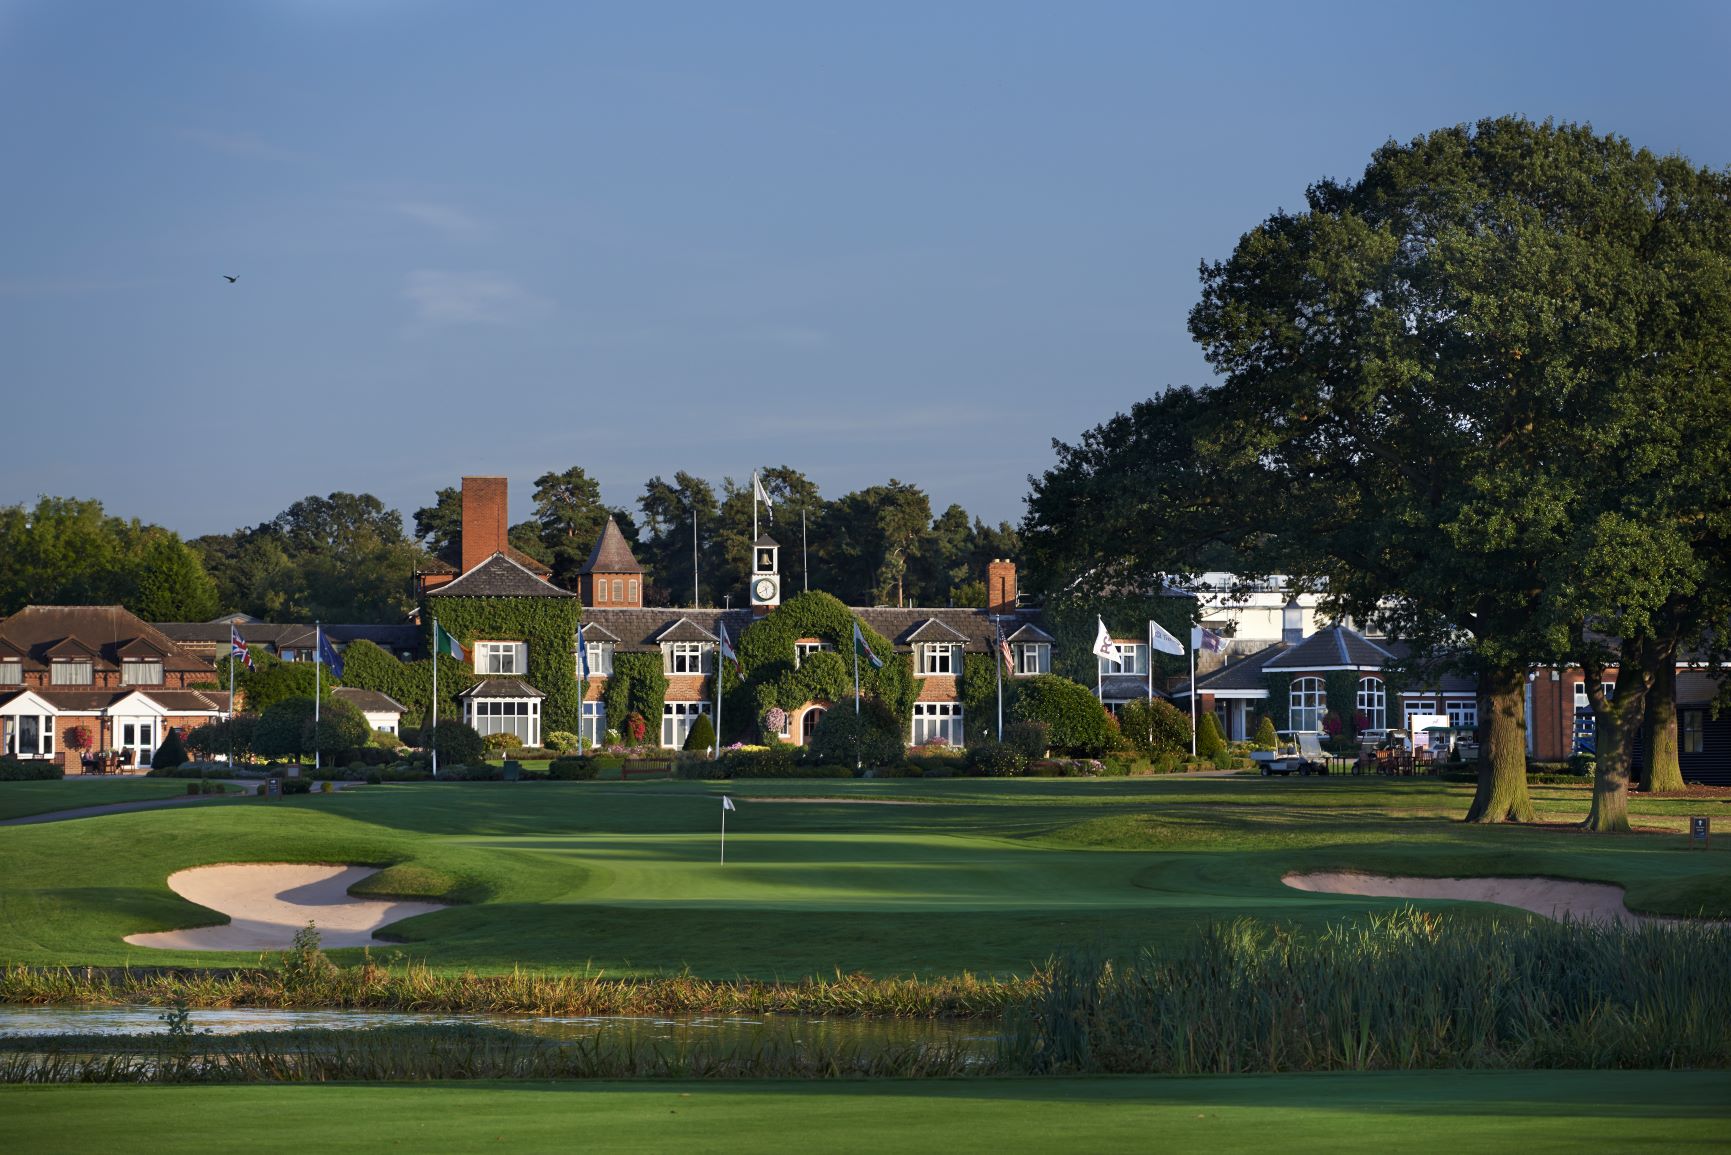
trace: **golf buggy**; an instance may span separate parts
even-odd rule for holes
[[[1271,751],[1253,751],[1251,757],[1263,776],[1299,774],[1299,776],[1326,775],[1330,772],[1328,758],[1322,748],[1320,735],[1314,732],[1278,731],[1276,748]]]

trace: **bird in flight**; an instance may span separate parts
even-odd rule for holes
[[[238,282],[238,276],[234,276],[223,274],[224,277],[230,284]]]

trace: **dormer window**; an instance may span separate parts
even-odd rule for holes
[[[690,675],[710,673],[710,644],[701,642],[672,642],[663,645],[664,659],[664,672],[668,674],[683,674]]]
[[[962,648],[960,644],[952,643],[923,643],[918,646],[919,656],[918,673],[923,676],[936,675],[954,675],[959,673],[962,662]]]
[[[1098,658],[1099,670],[1100,675],[1144,675],[1148,673],[1148,646],[1144,643],[1132,643],[1112,642],[1113,656]]]
[[[611,675],[615,645],[610,642],[585,642],[587,656],[588,672],[589,677],[603,677]]]
[[[158,686],[163,684],[163,663],[156,659],[122,659],[122,684],[128,686]]]
[[[809,655],[816,653],[823,652],[832,652],[836,649],[832,643],[821,641],[800,641],[795,643],[795,665],[797,669]]]
[[[90,660],[54,660],[51,664],[50,684],[69,686],[93,684],[93,666]]]
[[[1050,661],[1051,647],[1049,643],[1017,643],[1012,646],[1015,674],[1025,676],[1050,673]]]

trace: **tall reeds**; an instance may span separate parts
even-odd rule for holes
[[[1010,1017],[1004,1062],[1034,1072],[1153,1072],[1179,1074],[1470,1067],[1698,1067],[1731,1065],[1731,926],[1651,926],[1629,929],[1551,922],[1463,923],[1409,909],[1341,924],[1310,936],[1244,920],[1214,927],[1174,958],[1143,957],[1127,966],[1079,954],[1055,960],[1041,989]]]

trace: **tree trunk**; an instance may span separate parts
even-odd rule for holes
[[[1534,813],[1527,787],[1526,758],[1525,673],[1519,668],[1490,670],[1485,674],[1486,740],[1480,754],[1477,792],[1465,821],[1485,823],[1534,821]]]
[[[1603,691],[1602,667],[1584,666],[1588,693],[1595,717],[1596,767],[1592,805],[1583,827],[1596,832],[1629,832],[1627,809],[1635,735],[1644,713],[1652,678],[1652,646],[1626,638],[1622,645],[1618,676],[1614,694],[1608,698]]]
[[[1652,681],[1645,708],[1644,732],[1646,737],[1646,751],[1643,789],[1648,793],[1684,790],[1685,785],[1680,772],[1676,700],[1676,643],[1672,642],[1654,647],[1652,655]]]

